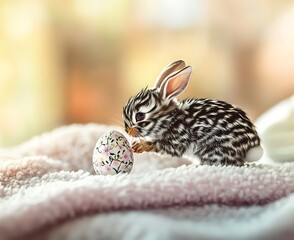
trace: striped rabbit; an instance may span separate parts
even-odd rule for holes
[[[150,151],[173,156],[178,157],[186,156],[191,159],[198,159],[200,164],[215,165],[230,165],[243,166],[245,162],[257,161],[262,155],[263,150],[260,144],[260,139],[254,125],[247,116],[245,112],[224,101],[203,98],[199,99],[187,99],[180,102],[176,97],[185,90],[189,82],[192,72],[192,67],[187,65],[184,61],[180,60],[172,63],[163,69],[156,82],[155,87],[150,89],[146,88],[141,91],[135,96],[130,98],[123,108],[123,116],[126,132],[133,137],[139,139],[133,143],[132,148],[135,153],[148,152]]]

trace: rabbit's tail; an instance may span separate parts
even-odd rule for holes
[[[260,145],[258,146],[257,146],[250,148],[248,152],[247,153],[245,160],[247,162],[253,162],[258,160],[262,157],[263,153],[263,149],[261,145]]]

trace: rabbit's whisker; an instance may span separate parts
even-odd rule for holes
[[[124,124],[122,120],[116,117],[112,117],[112,120],[111,118],[110,123],[121,127],[123,128],[124,126]]]

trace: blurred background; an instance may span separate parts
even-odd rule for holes
[[[194,72],[188,90],[180,97],[205,97],[218,98],[235,104],[243,108],[253,120],[275,103],[294,93],[294,2],[290,0],[153,0],[146,1],[140,0],[62,0],[8,0],[0,2],[0,146],[5,147],[18,144],[36,135],[65,124],[93,122],[107,124],[121,124],[122,107],[129,97],[148,85],[152,86],[160,70],[166,65],[175,60],[182,59],[194,66]]]

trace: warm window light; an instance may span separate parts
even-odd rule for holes
[[[79,17],[84,20],[89,21],[94,21],[98,19],[107,14],[111,14],[110,15],[114,14],[114,9],[117,7],[123,6],[124,5],[120,3],[121,1],[115,1],[111,0],[111,1],[91,0],[75,0],[74,3],[74,11],[77,15]],[[127,1],[122,1],[123,2],[127,3],[125,2]]]
[[[137,16],[139,23],[149,26],[159,26],[172,29],[187,27],[203,22],[205,6],[206,2],[202,0],[175,0],[171,1],[167,0],[160,0],[156,1],[140,1],[137,5]]]
[[[25,37],[31,33],[39,24],[40,26],[43,24],[45,15],[44,6],[38,2],[28,1],[20,2],[17,5],[7,6],[3,10],[4,16],[3,20],[4,24],[3,25],[5,29],[4,31],[10,36],[14,38],[20,38]]]

